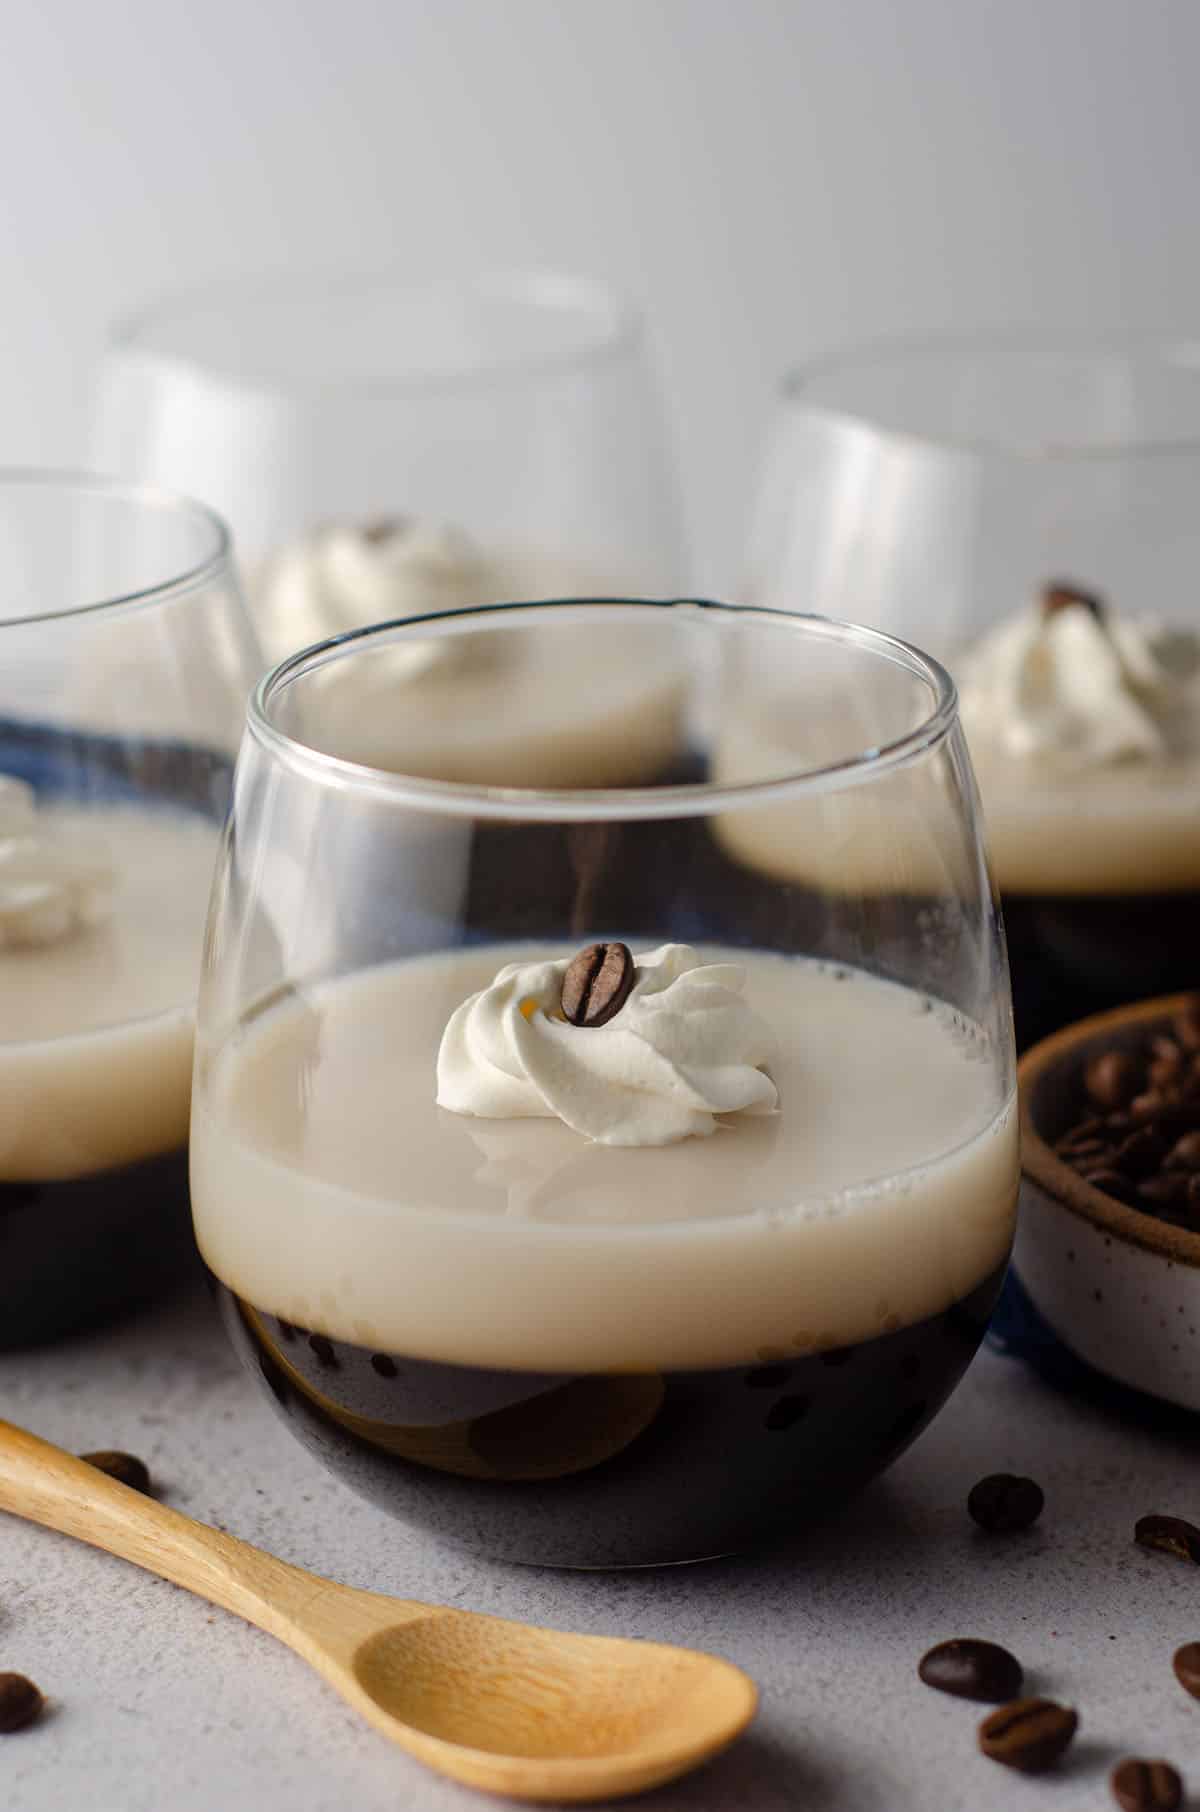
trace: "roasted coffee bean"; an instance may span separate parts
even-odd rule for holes
[[[1111,1776],[1111,1786],[1114,1799],[1124,1812],[1177,1812],[1183,1801],[1183,1783],[1179,1774],[1167,1761],[1128,1758],[1116,1766]]]
[[[1190,1208],[1195,1208],[1200,1205],[1200,1173],[1190,1175],[1188,1182],[1188,1193],[1187,1200]]]
[[[1200,1642],[1190,1642],[1178,1648],[1173,1657],[1173,1669],[1180,1684],[1192,1697],[1200,1699]]]
[[[9,1734],[25,1728],[34,1722],[40,1714],[44,1704],[44,1698],[37,1686],[24,1675],[4,1671],[0,1676],[0,1734]]]
[[[1169,1139],[1158,1132],[1152,1124],[1130,1134],[1118,1147],[1114,1157],[1113,1168],[1135,1178],[1147,1176],[1157,1169],[1169,1147]]]
[[[1122,1050],[1108,1050],[1091,1059],[1085,1069],[1085,1087],[1090,1098],[1104,1109],[1115,1110],[1124,1107],[1143,1090],[1143,1070],[1130,1053]]]
[[[1085,1140],[1066,1148],[1060,1147],[1060,1153],[1068,1157],[1074,1166],[1081,1168],[1092,1160],[1099,1158],[1110,1160],[1114,1157],[1116,1149],[1110,1141],[1097,1137]]]
[[[1041,608],[1043,616],[1048,618],[1069,607],[1081,606],[1099,620],[1103,619],[1105,607],[1099,595],[1082,589],[1067,581],[1051,581],[1043,587],[1041,595]]]
[[[948,1694],[981,1702],[1000,1703],[1013,1699],[1019,1694],[1023,1679],[1021,1666],[1014,1656],[1002,1647],[984,1640],[964,1638],[947,1640],[928,1651],[918,1665],[919,1676],[924,1683]]]
[[[1132,1179],[1106,1166],[1096,1170],[1083,1169],[1081,1173],[1082,1179],[1103,1192],[1131,1206],[1137,1199],[1137,1186]]]
[[[1161,1172],[1140,1182],[1137,1188],[1137,1199],[1153,1208],[1180,1205],[1188,1200],[1192,1179],[1186,1172]]]
[[[979,1527],[991,1533],[1008,1533],[1027,1529],[1036,1521],[1044,1506],[1044,1493],[1034,1480],[1025,1477],[1005,1474],[987,1475],[977,1482],[969,1494],[967,1505],[969,1514]]]
[[[1037,1773],[1046,1770],[1060,1758],[1074,1737],[1078,1724],[1076,1712],[1044,1698],[1029,1698],[1006,1705],[986,1718],[979,1727],[978,1737],[980,1749],[989,1758],[1026,1773]]]
[[[1172,1023],[1174,1034],[1180,1045],[1185,1049],[1193,1052],[1200,1051],[1200,996],[1193,996],[1177,1011]]]
[[[1190,1172],[1200,1170],[1200,1131],[1193,1131],[1184,1134],[1167,1153],[1165,1160],[1166,1167],[1173,1170],[1185,1170]]]
[[[135,1490],[149,1494],[151,1489],[150,1475],[144,1461],[123,1451],[105,1451],[86,1453],[80,1456],[86,1462],[121,1483]]]
[[[1055,1148],[1060,1154],[1076,1150],[1081,1146],[1097,1139],[1107,1139],[1109,1131],[1109,1121],[1105,1116],[1093,1115],[1072,1128],[1057,1141]]]
[[[568,1022],[578,1026],[592,1028],[604,1025],[621,1010],[634,984],[635,966],[629,949],[623,943],[594,944],[578,954],[569,965],[563,978],[561,994],[562,1011]]]
[[[1200,1565],[1200,1528],[1182,1519],[1169,1515],[1153,1514],[1140,1518],[1135,1525],[1135,1542],[1146,1548],[1165,1553]]]
[[[1158,1089],[1143,1092],[1133,1097],[1128,1106],[1128,1110],[1133,1119],[1141,1124],[1155,1120],[1176,1105],[1169,1090]]]

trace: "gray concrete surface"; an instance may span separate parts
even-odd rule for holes
[[[1134,1518],[1154,1509],[1200,1518],[1200,1480],[1194,1439],[1135,1428],[1051,1392],[1012,1361],[984,1353],[943,1415],[888,1476],[834,1524],[782,1550],[702,1567],[631,1575],[562,1575],[487,1565],[408,1533],[326,1476],[290,1437],[234,1361],[202,1291],[109,1330],[41,1351],[0,1356],[0,1413],[70,1448],[125,1447],[146,1457],[169,1502],[310,1568],[365,1586],[567,1627],[653,1637],[723,1651],[762,1685],[762,1710],[750,1736],[706,1769],[643,1800],[648,1812],[1009,1812],[1110,1806],[1107,1772],[1123,1753],[1168,1756],[1200,1785],[1200,1705],[1183,1695],[1170,1670],[1173,1648],[1200,1635],[1200,1572],[1132,1546]],[[0,1517],[0,1668],[28,1672],[52,1698],[53,1710],[36,1729],[0,1741],[0,1806],[9,1812],[458,1812],[491,1803],[430,1775],[362,1724],[301,1662],[254,1629],[123,1563],[41,1530]],[[977,1634],[1009,1645],[1025,1664],[1029,1687],[1077,1706],[1082,1729],[1070,1758],[1054,1777],[1023,1780],[976,1754],[975,1726],[983,1710],[921,1686],[915,1664],[936,1639]],[[992,1469],[1031,1471],[1046,1487],[1047,1510],[1031,1535],[989,1542],[970,1525],[963,1502],[975,1477]]]

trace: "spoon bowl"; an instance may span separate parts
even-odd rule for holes
[[[747,1675],[720,1657],[663,1644],[560,1632],[459,1609],[444,1608],[343,1586],[304,1571],[148,1498],[10,1423],[0,1422],[0,1509],[42,1524],[125,1558],[251,1621],[293,1648],[382,1733],[437,1772],[484,1791],[535,1802],[576,1803],[628,1796],[682,1775],[728,1746],[747,1726],[756,1711],[757,1690]]]

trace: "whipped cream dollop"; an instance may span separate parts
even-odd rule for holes
[[[103,841],[74,826],[68,835],[50,824],[37,811],[33,789],[17,779],[0,776],[0,948],[31,948],[55,944],[107,916],[116,876]]]
[[[657,1146],[715,1132],[719,1115],[772,1113],[778,1106],[778,1092],[767,1069],[776,1048],[768,1025],[744,1000],[745,970],[736,963],[708,963],[688,945],[667,944],[635,958],[635,983],[619,1012],[604,1025],[579,1027],[566,1021],[559,1002],[569,959],[506,964],[488,987],[458,1006],[445,1028],[437,1060],[437,1103],[454,1112],[486,1118],[557,1117],[590,1140],[614,1146]]]
[[[266,566],[254,591],[255,612],[263,638],[270,649],[290,652],[331,635],[385,620],[449,611],[481,602],[486,592],[486,564],[472,541],[457,527],[398,516],[364,523],[334,522],[280,551]],[[415,672],[463,658],[467,637],[433,638],[390,652],[393,670],[402,662]]]
[[[986,741],[1016,758],[1081,768],[1131,761],[1161,761],[1194,747],[1200,734],[1200,637],[1150,620],[1131,621],[1081,596],[1058,592],[1052,609],[1040,603],[1003,622],[980,641],[959,668],[962,719],[969,740]]]

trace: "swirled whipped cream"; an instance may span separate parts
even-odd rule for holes
[[[1152,621],[1123,618],[1084,595],[1053,587],[1040,603],[1001,623],[976,646],[959,669],[962,716],[968,739],[986,740],[1013,757],[1081,769],[1132,761],[1161,761],[1194,748],[1200,734],[1200,637]]]
[[[0,776],[0,949],[45,946],[58,942],[106,917],[116,877],[103,842],[74,827],[69,837],[60,833],[38,813],[32,788],[15,778]]]
[[[720,1115],[772,1113],[778,1106],[778,1091],[767,1069],[776,1048],[769,1026],[742,999],[746,971],[736,963],[707,963],[688,945],[666,944],[636,958],[635,982],[621,1010],[604,1025],[579,1027],[566,1021],[559,1004],[569,959],[512,963],[501,969],[489,987],[471,996],[450,1016],[437,1058],[437,1104],[454,1112],[486,1118],[557,1117],[590,1140],[614,1146],[659,1146],[715,1132]]]
[[[480,552],[463,532],[449,525],[399,517],[364,523],[334,522],[279,552],[267,565],[255,590],[255,610],[264,639],[271,648],[287,651],[370,623],[455,610],[481,601],[486,589],[486,567]],[[467,636],[414,642],[390,654],[392,673],[401,662],[414,673],[463,658]]]

